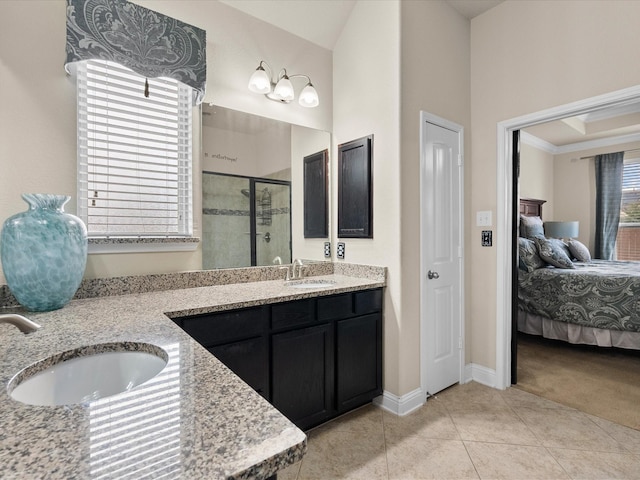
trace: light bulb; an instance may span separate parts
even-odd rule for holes
[[[269,77],[265,71],[262,66],[259,66],[250,78],[248,86],[249,90],[255,93],[266,94],[271,91],[271,82]]]
[[[308,83],[301,92],[299,96],[299,104],[304,107],[309,107],[307,108],[315,107],[319,105],[319,100],[317,92],[311,83]]]

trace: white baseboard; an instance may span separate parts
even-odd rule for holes
[[[497,384],[496,379],[496,371],[492,369],[476,364],[470,363],[465,366],[465,383],[471,381],[475,381],[482,384],[495,389]]]
[[[422,389],[418,388],[400,397],[386,391],[384,391],[382,396],[376,397],[373,401],[373,403],[390,412],[400,416],[406,415],[420,407],[424,404],[426,400],[425,395]]]
[[[418,388],[402,396],[398,396],[385,390],[382,395],[373,399],[372,403],[398,416],[403,416],[408,414],[420,407],[426,402],[426,396],[421,388]],[[465,366],[463,383],[467,383],[471,381],[475,381],[491,388],[496,388],[496,371],[492,369],[476,364],[470,363]]]

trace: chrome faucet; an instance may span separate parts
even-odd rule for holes
[[[293,261],[292,268],[292,275],[293,279],[299,278],[298,279],[304,278],[303,277],[303,268],[305,268],[301,259],[296,259]],[[298,267],[297,271],[298,273],[296,275],[296,264]]]
[[[280,270],[285,270],[286,272],[285,281],[289,281],[303,278],[303,269],[306,268],[301,259],[295,259],[291,265],[279,267]]]
[[[22,332],[26,334],[33,332],[37,330],[42,327],[40,325],[32,321],[21,315],[15,314],[0,314],[0,323],[7,323],[12,324],[18,328]]]

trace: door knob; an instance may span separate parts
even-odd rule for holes
[[[432,272],[434,271],[429,270],[427,275],[428,277],[428,279],[437,279],[439,278],[439,274],[436,272]]]

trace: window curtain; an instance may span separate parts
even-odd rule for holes
[[[596,195],[596,226],[594,258],[608,260],[613,258],[620,216],[621,201],[622,195],[623,164],[624,152],[619,152],[595,156]]]
[[[67,28],[65,69],[69,72],[73,70],[74,62],[94,59],[109,60],[129,68],[139,74],[148,78],[167,77],[177,80],[193,88],[193,106],[201,103],[204,97],[206,82],[206,31],[124,0],[67,0],[66,22]]]

